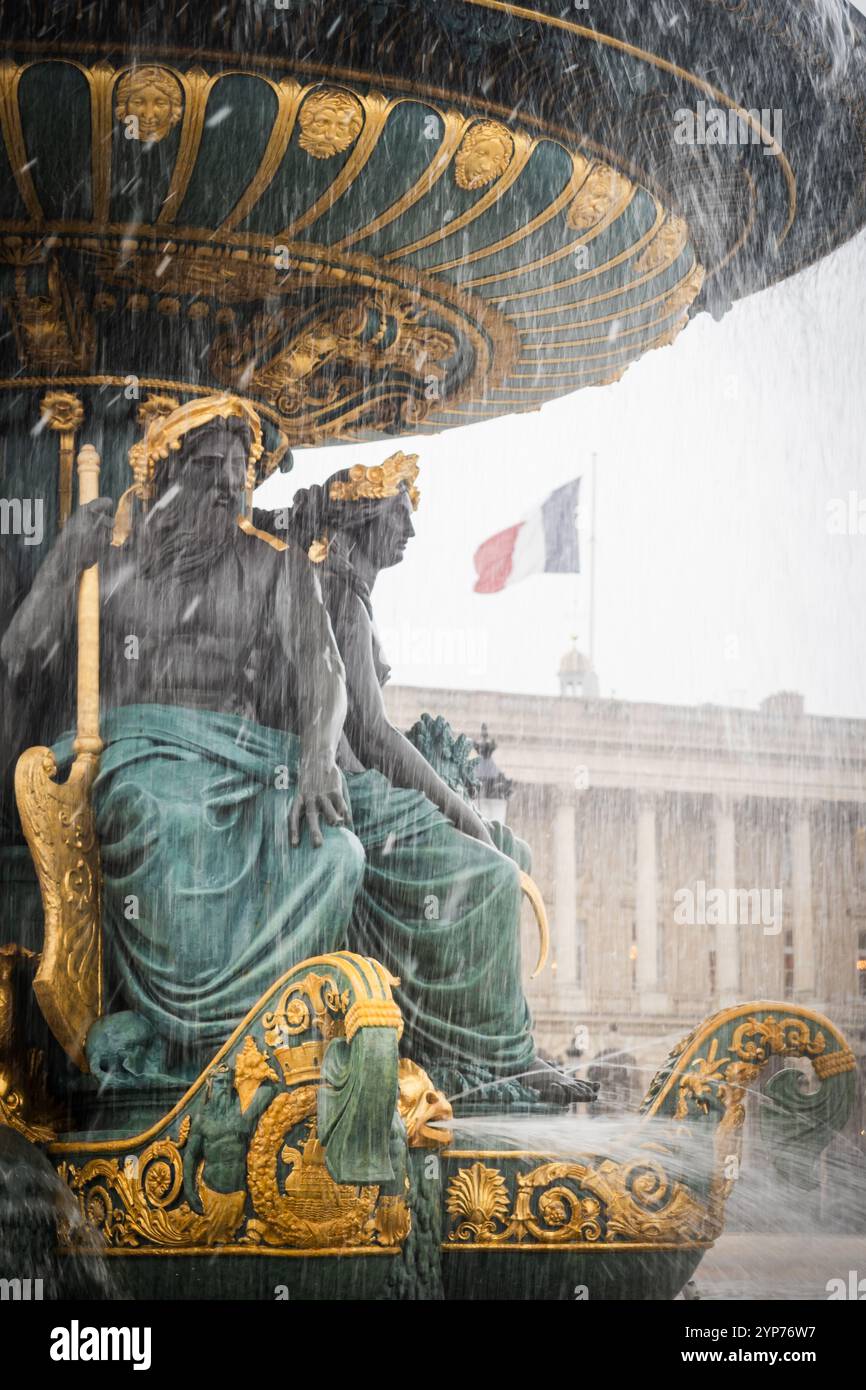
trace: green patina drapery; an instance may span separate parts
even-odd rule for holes
[[[200,1064],[220,1045],[268,985],[302,959],[346,947],[379,960],[402,981],[395,995],[406,1018],[402,1051],[432,1062],[479,1063],[500,1076],[522,1071],[534,1057],[529,1013],[520,985],[518,872],[513,860],[457,831],[421,793],[392,787],[377,771],[345,776],[353,829],[324,827],[324,846],[314,850],[305,831],[297,848],[289,844],[287,821],[296,781],[300,742],[294,737],[227,714],[157,705],[140,705],[109,712],[102,723],[106,746],[93,792],[104,877],[103,911],[108,1010],[134,1009],[170,1042],[173,1061]],[[71,759],[71,735],[54,749],[61,767]]]

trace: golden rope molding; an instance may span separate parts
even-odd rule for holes
[[[104,386],[114,386],[123,387],[129,385],[129,374],[93,374],[89,375],[18,376],[9,378],[0,378],[0,390],[38,389],[52,387],[98,388]],[[137,380],[140,387],[161,392],[174,391],[204,397],[214,395],[213,385],[206,386],[179,381],[140,375]],[[263,415],[283,434],[292,428],[292,424],[266,403],[251,399],[238,392],[232,392],[251,404],[258,414]]]

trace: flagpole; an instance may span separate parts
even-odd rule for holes
[[[595,671],[595,618],[596,520],[597,458],[597,452],[591,454],[592,466],[590,532],[589,613],[589,629],[588,652],[591,668]]]

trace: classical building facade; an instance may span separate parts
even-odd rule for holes
[[[758,710],[654,705],[597,697],[594,676],[586,661],[569,652],[560,671],[560,697],[393,687],[385,694],[391,717],[404,730],[424,711],[445,715],[455,731],[477,738],[484,722],[497,742],[494,761],[513,784],[507,821],[533,848],[533,873],[548,906],[552,937],[551,963],[538,979],[526,982],[540,1043],[551,1055],[592,1058],[605,1051],[625,1053],[636,1065],[636,1084],[657,1067],[668,1045],[712,1011],[736,1000],[789,999],[829,1014],[863,1056],[866,1015],[866,721],[809,715],[798,695],[772,695]],[[524,961],[529,969],[537,951],[535,928],[527,909],[524,926]]]

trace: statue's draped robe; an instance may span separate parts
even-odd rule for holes
[[[497,849],[459,831],[422,792],[395,786],[376,770],[347,776],[354,829],[365,849],[366,865],[352,920],[351,948],[374,956],[402,981],[397,995],[406,1021],[402,1050],[448,1086],[442,1067],[478,1066],[497,1076],[514,1076],[530,1067],[535,1055],[529,1010],[521,986],[520,918],[522,901],[518,867],[530,871],[529,849],[504,826],[489,826]],[[332,552],[323,568],[323,594],[338,633],[341,615],[358,600],[370,620],[372,661],[379,684],[385,685],[391,673],[380,646],[368,588],[341,554]],[[350,765],[361,767],[349,749]]]
[[[521,989],[519,870],[514,860],[460,831],[420,792],[394,787],[376,770],[347,777],[354,829],[365,849],[366,864],[351,923],[350,947],[376,958],[402,980],[395,994],[405,1017],[405,1029],[401,1050],[425,1067],[435,1079],[443,1065],[482,1067],[500,1077],[524,1072],[534,1058],[530,1013]],[[522,861],[527,849],[503,827],[500,832],[504,846]]]
[[[234,716],[172,706],[142,705],[114,710],[102,722],[106,745],[93,793],[104,880],[103,911],[108,1012],[130,1007],[144,1017],[169,1041],[174,1064],[202,1065],[273,982],[302,959],[346,947],[379,960],[402,980],[395,994],[406,1020],[401,1050],[425,1064],[479,1064],[499,1075],[515,1074],[533,1058],[529,1013],[520,987],[518,869],[512,860],[458,831],[422,793],[395,788],[376,770],[345,775],[353,829],[323,826],[324,845],[313,849],[305,827],[298,847],[288,844],[288,816],[297,781],[299,739]],[[72,757],[69,737],[55,749],[61,765]]]
[[[204,1063],[269,986],[300,961],[344,946],[354,898],[363,875],[363,850],[347,829],[328,827],[323,847],[315,850],[305,829],[298,847],[289,844],[288,816],[296,788],[300,743],[296,737],[229,715],[172,706],[142,705],[114,710],[103,719],[105,746],[93,796],[103,869],[103,914],[108,1012],[128,1007],[145,1016],[172,1045],[173,1059]],[[69,739],[55,751],[69,759]]]

